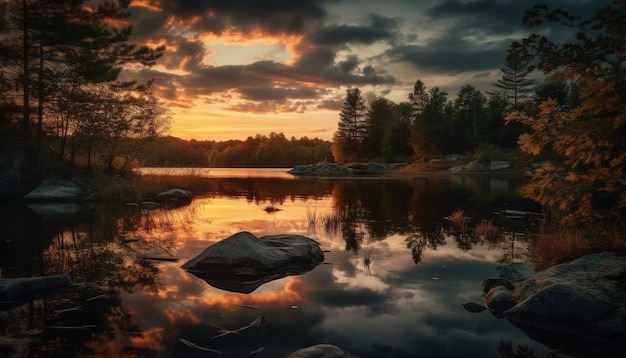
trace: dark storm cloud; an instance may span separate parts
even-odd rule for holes
[[[398,19],[391,19],[372,14],[369,23],[363,26],[343,25],[326,26],[310,33],[307,37],[307,41],[317,45],[330,46],[343,46],[347,44],[372,44],[378,41],[392,41],[396,35],[395,31],[398,26]]]
[[[214,66],[205,65],[198,61],[194,63],[187,62],[184,69],[194,74],[180,77],[180,84],[184,87],[186,95],[198,96],[230,90],[234,90],[243,94],[259,96],[263,91],[274,100],[278,100],[281,94],[285,98],[311,98],[316,94],[321,97],[326,91],[314,91],[309,88],[308,92],[304,92],[305,87],[297,83],[306,83],[316,85],[349,85],[394,83],[393,77],[380,75],[371,68],[365,66],[364,71],[356,71],[359,62],[352,57],[334,64],[334,52],[323,49],[318,49],[307,54],[292,66],[272,61],[260,61],[246,65]],[[276,87],[276,83],[289,83],[282,89]],[[287,88],[301,88],[297,91],[291,90]],[[198,60],[198,56],[193,57]]]
[[[521,1],[508,1],[482,0],[466,2],[462,2],[457,0],[447,0],[442,3],[435,6],[425,12],[433,20],[454,20],[452,27],[464,29],[478,29],[486,33],[495,34],[512,33],[517,30],[526,28],[522,23],[522,17],[524,13],[531,5],[529,2]]]
[[[322,100],[318,106],[316,107],[319,109],[323,109],[337,111],[341,109],[343,102],[341,98],[335,100],[331,99]]]
[[[243,99],[250,100],[283,100],[287,98],[309,99],[319,97],[319,91],[315,89],[306,87],[293,88],[259,87],[255,88],[245,87],[237,90],[241,95]]]
[[[416,68],[446,75],[454,75],[468,72],[493,70],[501,67],[505,60],[509,46],[518,33],[525,28],[521,20],[525,10],[529,6],[526,2],[483,0],[464,2],[456,0],[447,0],[426,10],[425,13],[431,22],[439,28],[438,32],[432,34],[424,44],[409,44],[395,47],[389,50],[384,54],[393,61],[409,63]]]
[[[493,69],[498,69],[505,62],[506,50],[510,41],[498,47],[489,49],[477,49],[469,47],[437,46],[421,46],[413,45],[396,47],[386,52],[386,56],[394,61],[410,63],[417,68],[447,75],[453,75],[473,71],[483,71]]]
[[[242,102],[230,104],[230,108],[250,112],[301,111],[312,108],[337,110],[341,105],[341,98],[328,98],[331,89],[347,86],[377,86],[378,95],[404,80],[404,74],[391,72],[393,67],[386,64],[410,64],[415,70],[433,75],[481,74],[480,81],[489,84],[489,75],[497,74],[503,65],[511,42],[536,30],[527,28],[522,22],[523,13],[534,4],[526,1],[492,0],[409,2],[393,1],[378,4],[388,11],[381,15],[367,14],[373,7],[355,7],[353,13],[328,13],[339,0],[279,0],[269,1],[247,0],[220,1],[174,0],[150,0],[152,7],[134,6],[130,8],[134,31],[133,40],[139,42],[164,43],[169,47],[158,63],[169,71],[144,70],[136,74],[144,80],[155,78],[155,87],[163,97],[178,104],[213,95],[221,95],[221,99],[209,99],[216,102],[238,93]],[[244,35],[242,41],[249,35],[269,36],[298,35],[289,39],[302,39],[296,44],[290,43],[294,56],[292,63],[264,60],[244,64],[213,66],[206,62],[212,52],[209,33],[220,35],[227,32]],[[552,8],[561,7],[590,15],[610,1],[559,0],[549,3]],[[562,34],[551,29],[550,37]],[[362,48],[368,52],[355,52]]]
[[[256,29],[260,29],[266,32],[275,34],[282,33],[293,34],[302,32],[311,24],[321,21],[326,18],[327,14],[324,6],[333,0],[300,0],[296,1],[288,0],[261,1],[255,0],[209,0],[205,1],[191,0],[155,0],[156,5],[165,12],[178,18],[187,19],[200,17],[200,20],[193,25],[196,30],[213,32],[218,34],[230,28],[235,27],[245,32],[249,32]]]
[[[155,39],[155,35],[158,39],[158,37],[164,28],[169,15],[167,13],[160,11],[156,11],[143,7],[131,6],[129,9],[130,16],[133,22],[133,40],[141,42],[147,40]]]

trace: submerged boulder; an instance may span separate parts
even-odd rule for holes
[[[0,301],[11,301],[26,298],[32,295],[44,292],[50,290],[64,287],[70,284],[70,280],[69,276],[62,274],[54,275],[36,277],[8,278],[0,278]]]
[[[265,283],[285,276],[302,274],[311,270],[324,260],[324,255],[317,242],[302,235],[271,235],[258,238],[249,232],[239,232],[209,247],[200,254],[183,265],[183,269],[201,278],[214,287],[234,292],[249,293]]]
[[[585,256],[571,262],[555,266],[539,272],[533,276],[516,284],[512,290],[504,285],[495,285],[488,290],[485,300],[486,305],[500,317],[504,317],[532,337],[541,337],[537,340],[553,339],[543,344],[552,345],[564,336],[573,337],[589,346],[597,345],[603,349],[626,349],[626,254],[604,252]]]

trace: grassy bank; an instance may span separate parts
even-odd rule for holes
[[[600,230],[597,228],[592,229],[588,228],[584,230],[569,228],[562,228],[558,230],[552,229],[544,229],[531,243],[529,247],[530,260],[535,264],[538,269],[542,269],[570,261],[589,254],[601,252],[622,252],[626,253],[626,236],[616,230],[610,229]]]
[[[144,200],[152,198],[162,192],[175,188],[185,189],[191,191],[192,193],[203,192],[207,190],[208,182],[206,178],[192,175],[141,175],[134,173],[130,174],[110,176],[98,173],[94,177],[92,184],[92,188],[99,199],[104,201],[119,202],[131,202]]]

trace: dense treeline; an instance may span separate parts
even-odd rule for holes
[[[137,159],[143,166],[174,167],[292,167],[299,164],[325,162],[332,161],[331,143],[317,138],[311,139],[304,137],[297,139],[293,137],[287,139],[283,133],[272,133],[268,136],[258,134],[253,137],[248,137],[245,141],[237,140],[221,141],[223,142],[209,141],[185,140],[169,136],[155,139],[143,145]]]
[[[428,89],[421,80],[417,80],[407,102],[397,103],[383,97],[377,97],[366,103],[358,87],[348,89],[339,116],[338,128],[333,138],[333,153],[336,161],[345,163],[359,161],[392,161],[425,160],[445,154],[484,151],[488,148],[493,152],[514,151],[518,149],[517,139],[529,128],[521,122],[506,122],[505,117],[514,110],[537,114],[540,103],[549,98],[555,99],[560,105],[567,106],[574,105],[578,100],[578,82],[559,79],[548,79],[539,83],[526,78],[528,63],[515,56],[502,67],[502,77],[494,85],[494,91],[485,93],[468,84],[459,89],[454,99],[449,98],[449,93],[437,87]]]

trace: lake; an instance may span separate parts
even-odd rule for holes
[[[493,214],[503,209],[538,210],[536,206],[514,194],[524,179],[450,176],[396,179],[368,178],[349,179],[294,178],[283,169],[143,169],[145,173],[174,175],[191,174],[206,178],[206,187],[195,195],[190,205],[167,209],[144,209],[136,205],[75,204],[63,206],[0,204],[3,235],[0,244],[0,277],[10,277],[65,273],[74,281],[68,289],[39,296],[25,303],[4,302],[0,316],[0,356],[130,356],[185,357],[235,356],[282,357],[301,348],[321,343],[334,344],[361,357],[500,357],[522,345],[532,349],[539,358],[552,350],[533,340],[505,320],[496,318],[488,311],[470,314],[461,304],[472,302],[482,304],[481,280],[498,277],[500,268],[525,262],[525,247],[534,223],[518,219],[505,219]],[[301,234],[317,240],[325,253],[324,263],[301,275],[286,277],[266,283],[248,294],[218,289],[179,267],[211,245],[242,230],[256,235]],[[446,219],[462,209],[468,227],[491,221],[500,234],[489,238],[466,231]]]

